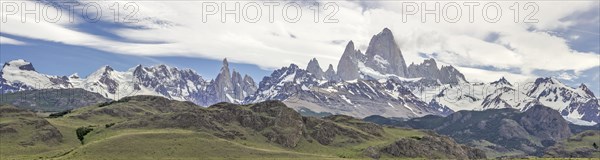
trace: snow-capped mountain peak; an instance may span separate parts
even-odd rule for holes
[[[492,85],[497,87],[500,86],[509,85],[507,86],[512,86],[512,84],[504,77],[500,78],[499,80],[489,83]]]
[[[29,62],[22,59],[16,59],[18,60],[13,60],[5,63],[3,66],[3,70],[15,70],[32,71],[36,71],[32,64]]]
[[[31,89],[50,88],[63,88],[70,87],[67,76],[51,76],[39,73],[35,69],[31,63],[22,59],[17,59],[5,63],[1,71],[0,80],[1,83],[0,86],[2,93],[7,92],[11,92]]]
[[[594,93],[584,84],[582,83],[577,89],[582,92],[586,95],[589,95],[591,97],[595,97]]]

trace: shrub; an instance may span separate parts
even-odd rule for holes
[[[48,118],[55,118],[62,117],[67,114],[71,112],[71,110],[66,110],[64,111],[50,114]]]
[[[76,129],[76,132],[77,136],[81,143],[82,145],[84,142],[84,136],[86,135],[93,130],[92,128],[88,127],[80,127]]]
[[[116,102],[117,101],[111,101],[107,102],[104,102],[98,105],[98,107],[104,107],[112,104]]]
[[[105,124],[105,128],[109,128],[115,125],[115,123],[108,123],[110,124]]]

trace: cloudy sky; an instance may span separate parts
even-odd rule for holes
[[[214,78],[220,66],[220,60],[227,58],[237,70],[259,79],[275,69],[294,63],[304,68],[313,56],[318,59],[322,67],[332,64],[336,65],[348,41],[353,40],[356,46],[364,52],[372,36],[387,27],[393,32],[407,63],[420,63],[426,58],[435,58],[442,65],[453,65],[466,75],[469,81],[493,81],[503,76],[512,81],[521,81],[529,78],[553,76],[573,86],[584,82],[600,95],[600,3],[594,0],[569,2],[551,1],[530,2],[486,1],[482,2],[386,1],[239,1],[178,1],[172,2],[150,1],[84,1],[73,3],[45,1],[9,1],[1,1],[0,58],[2,62],[20,58],[33,62],[38,71],[49,74],[68,75],[76,72],[83,76],[87,75],[103,65],[110,65],[119,70],[125,70],[138,64],[150,65],[161,64],[194,69],[208,79]],[[32,12],[23,10],[36,10],[38,14],[26,14]],[[236,14],[224,14],[237,12],[240,17],[236,20]]]

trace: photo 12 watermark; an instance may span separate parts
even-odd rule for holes
[[[448,23],[456,23],[466,21],[470,23],[481,22],[480,19],[487,23],[496,23],[505,18],[512,19],[513,22],[518,23],[536,23],[540,21],[535,17],[539,10],[539,5],[534,2],[521,1],[510,3],[502,3],[491,1],[479,2],[475,1],[459,2],[445,1],[443,2],[400,2],[402,13],[401,20],[403,23],[407,23],[411,17],[416,17],[423,23],[432,21],[438,23],[442,21]]]
[[[263,2],[202,2],[201,7],[202,23],[209,23],[209,19],[214,18],[219,19],[221,23],[227,23],[232,16],[235,23],[240,23],[242,20],[248,23],[255,23],[265,21],[273,23],[277,20],[282,20],[289,23],[296,23],[303,19],[309,19],[316,23],[338,23],[339,21],[336,16],[340,9],[339,5],[334,2],[325,2],[319,3],[317,2],[311,3],[289,2],[277,1],[267,1]]]
[[[272,23],[278,22],[295,23],[302,21],[308,21],[316,23],[339,23],[344,20],[339,14],[349,7],[344,6],[338,1],[207,1],[185,1],[197,9],[192,17],[200,17],[192,20],[207,23],[259,23],[263,22]],[[506,1],[438,1],[390,1],[397,6],[394,10],[402,14],[398,17],[387,17],[391,20],[406,23],[412,23],[416,22],[425,23],[431,22],[440,23],[457,23],[461,22],[476,23],[496,23],[502,20],[510,20],[516,23],[536,23],[540,21],[536,15],[541,10],[537,2],[523,1],[510,2]],[[38,23],[42,21],[51,23],[62,22],[74,22],[77,17],[88,23],[94,23],[105,20],[109,20],[115,23],[138,23],[142,17],[140,13],[142,1],[59,1],[52,3],[44,3],[36,1],[8,1],[1,1],[0,12],[0,21],[6,23],[11,20],[18,20],[23,23],[30,21]],[[376,4],[377,2],[364,1],[365,4]]]
[[[205,23],[241,23],[239,22],[254,23],[264,22],[273,23],[280,21],[291,23],[296,23],[302,20],[309,20],[315,23],[339,23],[338,15],[340,8],[336,2],[314,2],[310,3],[306,2],[286,1],[258,1],[254,2],[250,1],[189,1],[190,5],[196,6],[200,11],[195,14],[200,14],[201,19],[193,19]],[[64,22],[74,23],[77,18],[83,19],[86,23],[95,23],[104,20],[111,20],[115,23],[136,23],[140,21],[140,2],[132,1],[117,1],[113,2],[105,1],[87,1],[73,2],[69,1],[50,3],[15,1],[1,1],[0,12],[0,21],[6,24],[10,20],[17,20],[23,23],[32,21],[38,23],[43,21],[51,23]]]
[[[104,1],[83,1],[79,2],[65,1],[59,1],[52,3],[45,3],[34,1],[11,1],[9,0],[0,2],[0,21],[3,23],[8,23],[10,19],[22,22],[20,23],[33,22],[37,23],[44,22],[52,23],[65,22],[74,23],[77,18],[83,19],[86,23],[94,23],[106,19],[112,19],[114,23],[135,23],[139,22],[138,16],[139,6],[136,2],[118,1],[107,3]]]

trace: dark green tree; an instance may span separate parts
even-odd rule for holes
[[[115,123],[108,123],[110,124],[105,124],[105,128],[109,128],[115,125]]]
[[[593,145],[594,148],[597,149],[600,147],[594,142]]]
[[[84,142],[84,136],[86,135],[93,130],[92,128],[88,127],[80,127],[76,129],[76,132],[77,136],[81,143],[82,145]]]

